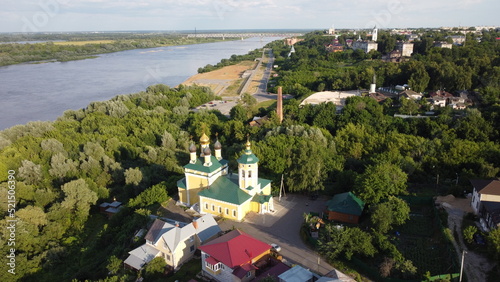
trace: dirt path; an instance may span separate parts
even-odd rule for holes
[[[482,255],[469,250],[464,243],[462,232],[462,220],[465,212],[472,212],[470,205],[470,199],[458,199],[450,195],[442,197],[437,197],[436,202],[440,204],[448,213],[448,226],[452,233],[456,230],[458,237],[458,241],[452,241],[457,254],[459,263],[461,262],[463,249],[466,253],[464,259],[464,271],[467,276],[468,281],[479,282],[487,281],[487,274],[496,265]]]

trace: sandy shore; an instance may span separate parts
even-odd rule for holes
[[[242,79],[242,74],[247,70],[251,69],[255,66],[255,62],[249,61],[245,61],[235,65],[227,66],[220,69],[216,70],[210,72],[197,74],[192,76],[181,84],[188,86],[196,84],[197,85],[210,87],[217,95],[222,96],[226,96],[234,93],[225,93],[227,88],[237,83],[238,84],[237,89]]]

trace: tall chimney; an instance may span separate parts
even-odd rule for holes
[[[278,87],[277,105],[277,115],[280,123],[282,123],[283,117],[283,113],[282,96],[282,86]]]

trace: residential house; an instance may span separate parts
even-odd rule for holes
[[[473,192],[471,204],[474,213],[480,217],[483,226],[486,225],[489,229],[496,227],[500,221],[499,222],[498,216],[500,213],[499,205],[500,201],[500,180],[496,179],[489,180],[479,179],[474,180],[470,180],[473,187]]]
[[[252,153],[250,141],[246,143],[244,152],[238,160],[238,174],[229,173],[228,166],[228,161],[223,159],[221,155],[221,143],[217,140],[214,145],[215,156],[213,156],[209,144],[209,139],[204,133],[200,139],[201,154],[197,158],[197,147],[193,144],[189,147],[190,155],[190,162],[184,166],[185,177],[177,182],[179,199],[181,203],[187,206],[199,205],[199,213],[204,214],[210,214],[241,221],[248,212],[267,213],[274,210],[273,199],[271,195],[271,180],[258,178],[258,165],[259,159]]]
[[[325,47],[326,51],[331,52],[342,52],[344,49],[343,45],[338,43],[338,41],[333,43],[325,45]]]
[[[122,207],[122,203],[115,200],[111,203],[105,202],[101,203],[99,206],[100,213],[104,214],[110,218],[115,214],[119,212]]]
[[[258,127],[262,126],[265,122],[269,121],[269,117],[267,115],[263,117],[259,117],[257,116],[253,117],[252,121],[250,122],[249,123],[250,126],[258,126]]]
[[[448,105],[453,108],[456,109],[465,109],[466,105],[466,103],[465,105],[466,99],[461,96],[457,97],[450,93],[442,90],[436,90],[438,91],[430,92],[429,94],[430,98],[430,102],[431,102],[433,106],[442,107],[444,107]]]
[[[413,100],[421,100],[423,96],[423,94],[415,92],[415,91],[408,89],[405,90],[399,93],[400,100],[401,98],[405,98]]]
[[[296,266],[278,276],[278,281],[281,282],[311,282],[316,281],[319,277],[308,270],[304,268],[299,265],[296,265]]]
[[[352,49],[356,50],[359,49],[363,50],[365,53],[369,53],[371,50],[375,50],[375,52],[378,48],[378,43],[373,41],[369,41],[357,40],[358,41],[354,41],[352,45]]]
[[[398,63],[404,60],[401,52],[400,50],[393,50],[387,54],[382,56],[382,60],[387,62],[391,62]]]
[[[455,35],[453,36],[449,36],[446,38],[451,38],[453,40],[453,44],[457,45],[461,45],[465,42],[466,38],[465,36]]]
[[[406,35],[406,39],[408,42],[412,42],[416,40],[419,40],[419,35],[417,34],[408,34]]]
[[[239,230],[234,230],[199,247],[201,251],[201,256],[202,270],[203,274],[217,281],[250,281],[256,277],[256,271],[259,267],[257,266],[261,260],[265,260],[267,256],[271,253],[271,246]]]
[[[205,215],[188,224],[169,220],[168,222],[156,218],[145,237],[146,243],[139,247],[129,252],[129,256],[124,262],[127,267],[134,269],[139,270],[146,264],[156,257],[163,257],[166,263],[174,269],[180,267],[183,263],[192,258],[196,249],[202,244],[217,236],[221,230],[215,221],[212,215]]]
[[[483,229],[487,231],[490,230],[495,229],[500,226],[500,202],[498,202],[484,201],[483,203],[482,201],[483,208],[481,213],[482,215],[480,222]]]
[[[327,202],[327,206],[326,211],[329,220],[333,220],[338,221],[349,223],[358,223],[364,208],[364,202],[360,199],[350,192],[345,193],[337,194],[332,199]]]
[[[433,96],[430,98],[431,104],[435,107],[445,107],[447,103],[447,98],[439,96]]]
[[[439,42],[434,42],[434,47],[443,48],[447,48],[452,49],[453,44],[452,43],[448,43],[444,41],[437,41]]]
[[[399,40],[396,44],[396,50],[400,51],[401,55],[404,57],[409,57],[411,56],[413,52],[414,44],[412,43],[400,41]]]

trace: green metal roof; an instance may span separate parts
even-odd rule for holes
[[[364,208],[364,203],[361,199],[357,198],[354,194],[350,192],[345,193],[337,194],[332,199],[327,202],[327,207],[329,211],[360,216]]]
[[[238,161],[237,159],[238,163],[247,164],[254,164],[259,162],[259,159],[253,154],[251,150],[245,150],[245,153],[239,157]]]
[[[239,205],[249,200],[251,196],[240,189],[237,183],[234,182],[225,176],[221,176],[208,188],[203,190],[198,193],[198,195],[212,199],[218,200],[234,204]]]
[[[177,187],[180,188],[186,189],[187,188],[186,179],[187,178],[183,178],[177,181]]]
[[[256,194],[253,198],[252,201],[255,202],[262,204],[269,202],[269,201],[272,196],[270,195],[260,195]]]
[[[271,183],[271,180],[260,178],[258,178],[258,182],[260,183],[261,187],[261,189],[265,187]]]
[[[223,160],[219,161],[216,157],[212,156],[210,158],[212,165],[207,167],[207,166],[202,165],[204,164],[204,157],[197,158],[196,162],[194,164],[190,163],[184,166],[184,168],[189,169],[190,169],[202,172],[209,173],[213,172],[220,168],[225,164],[227,164],[227,161]]]

